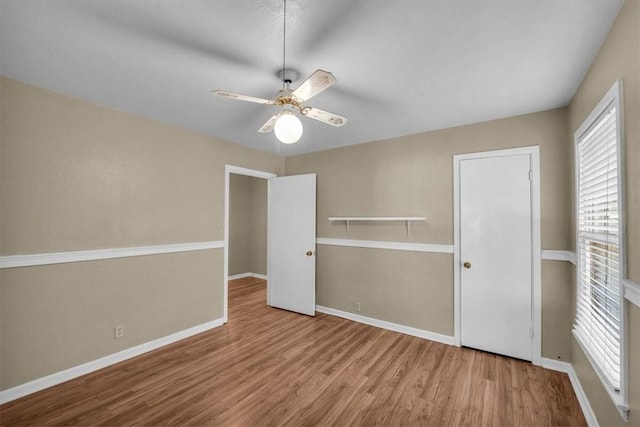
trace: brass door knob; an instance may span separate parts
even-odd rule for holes
[[[471,268],[471,264],[468,262],[464,262],[463,266],[465,267],[463,268],[469,269]]]
[[[306,254],[308,256],[312,256],[313,254],[313,252],[311,251],[307,251]]]

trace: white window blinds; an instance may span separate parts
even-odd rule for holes
[[[621,281],[622,277],[620,219],[620,186],[619,153],[616,104],[612,101],[577,140],[576,151],[577,173],[577,297],[575,334],[608,387],[615,393],[620,393],[622,378],[623,318],[622,314]]]

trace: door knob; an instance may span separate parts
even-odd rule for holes
[[[471,267],[471,266],[470,262],[464,262],[463,266],[464,266],[465,269],[470,269]]]
[[[307,251],[306,254],[308,256],[312,256],[313,254],[313,252],[311,251]]]

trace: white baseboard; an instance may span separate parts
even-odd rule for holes
[[[240,273],[242,274],[231,275],[233,276],[228,276],[228,280],[235,280],[247,277],[252,277],[251,274],[252,273]]]
[[[267,280],[267,276],[265,275],[254,273],[246,272],[248,273],[243,273],[234,275],[228,277],[228,280],[234,280],[249,277],[257,278],[265,280]]]
[[[542,367],[552,370],[567,373],[579,403],[588,425],[591,427],[598,427],[599,425],[596,417],[574,369],[572,365],[569,363],[546,358],[542,358]]]
[[[454,337],[415,328],[390,322],[368,317],[331,308],[322,306],[316,305],[316,311],[319,312],[343,318],[365,324],[421,338],[449,345],[454,345]]]
[[[221,318],[189,328],[158,339],[141,344],[107,356],[40,378],[0,392],[0,405],[8,402],[87,374],[106,367],[126,360],[206,331],[223,325],[223,319]]]
[[[576,265],[576,253],[572,251],[564,250],[547,250],[543,249],[541,255],[541,259],[545,260],[566,261]]]

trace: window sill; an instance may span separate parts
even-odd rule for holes
[[[587,351],[586,346],[583,342],[579,334],[573,328],[572,333],[579,345],[584,355],[589,361],[592,368],[598,377],[603,387],[611,399],[622,419],[626,422],[628,421],[629,411],[629,407],[624,396],[625,394],[623,389],[618,393],[613,390],[608,384],[600,370],[594,362],[589,352]],[[627,373],[623,372],[623,377],[622,384],[626,382],[625,376],[626,378]]]
[[[640,286],[632,281],[627,279],[623,279],[622,283],[624,287],[624,298],[632,303],[640,308]]]

